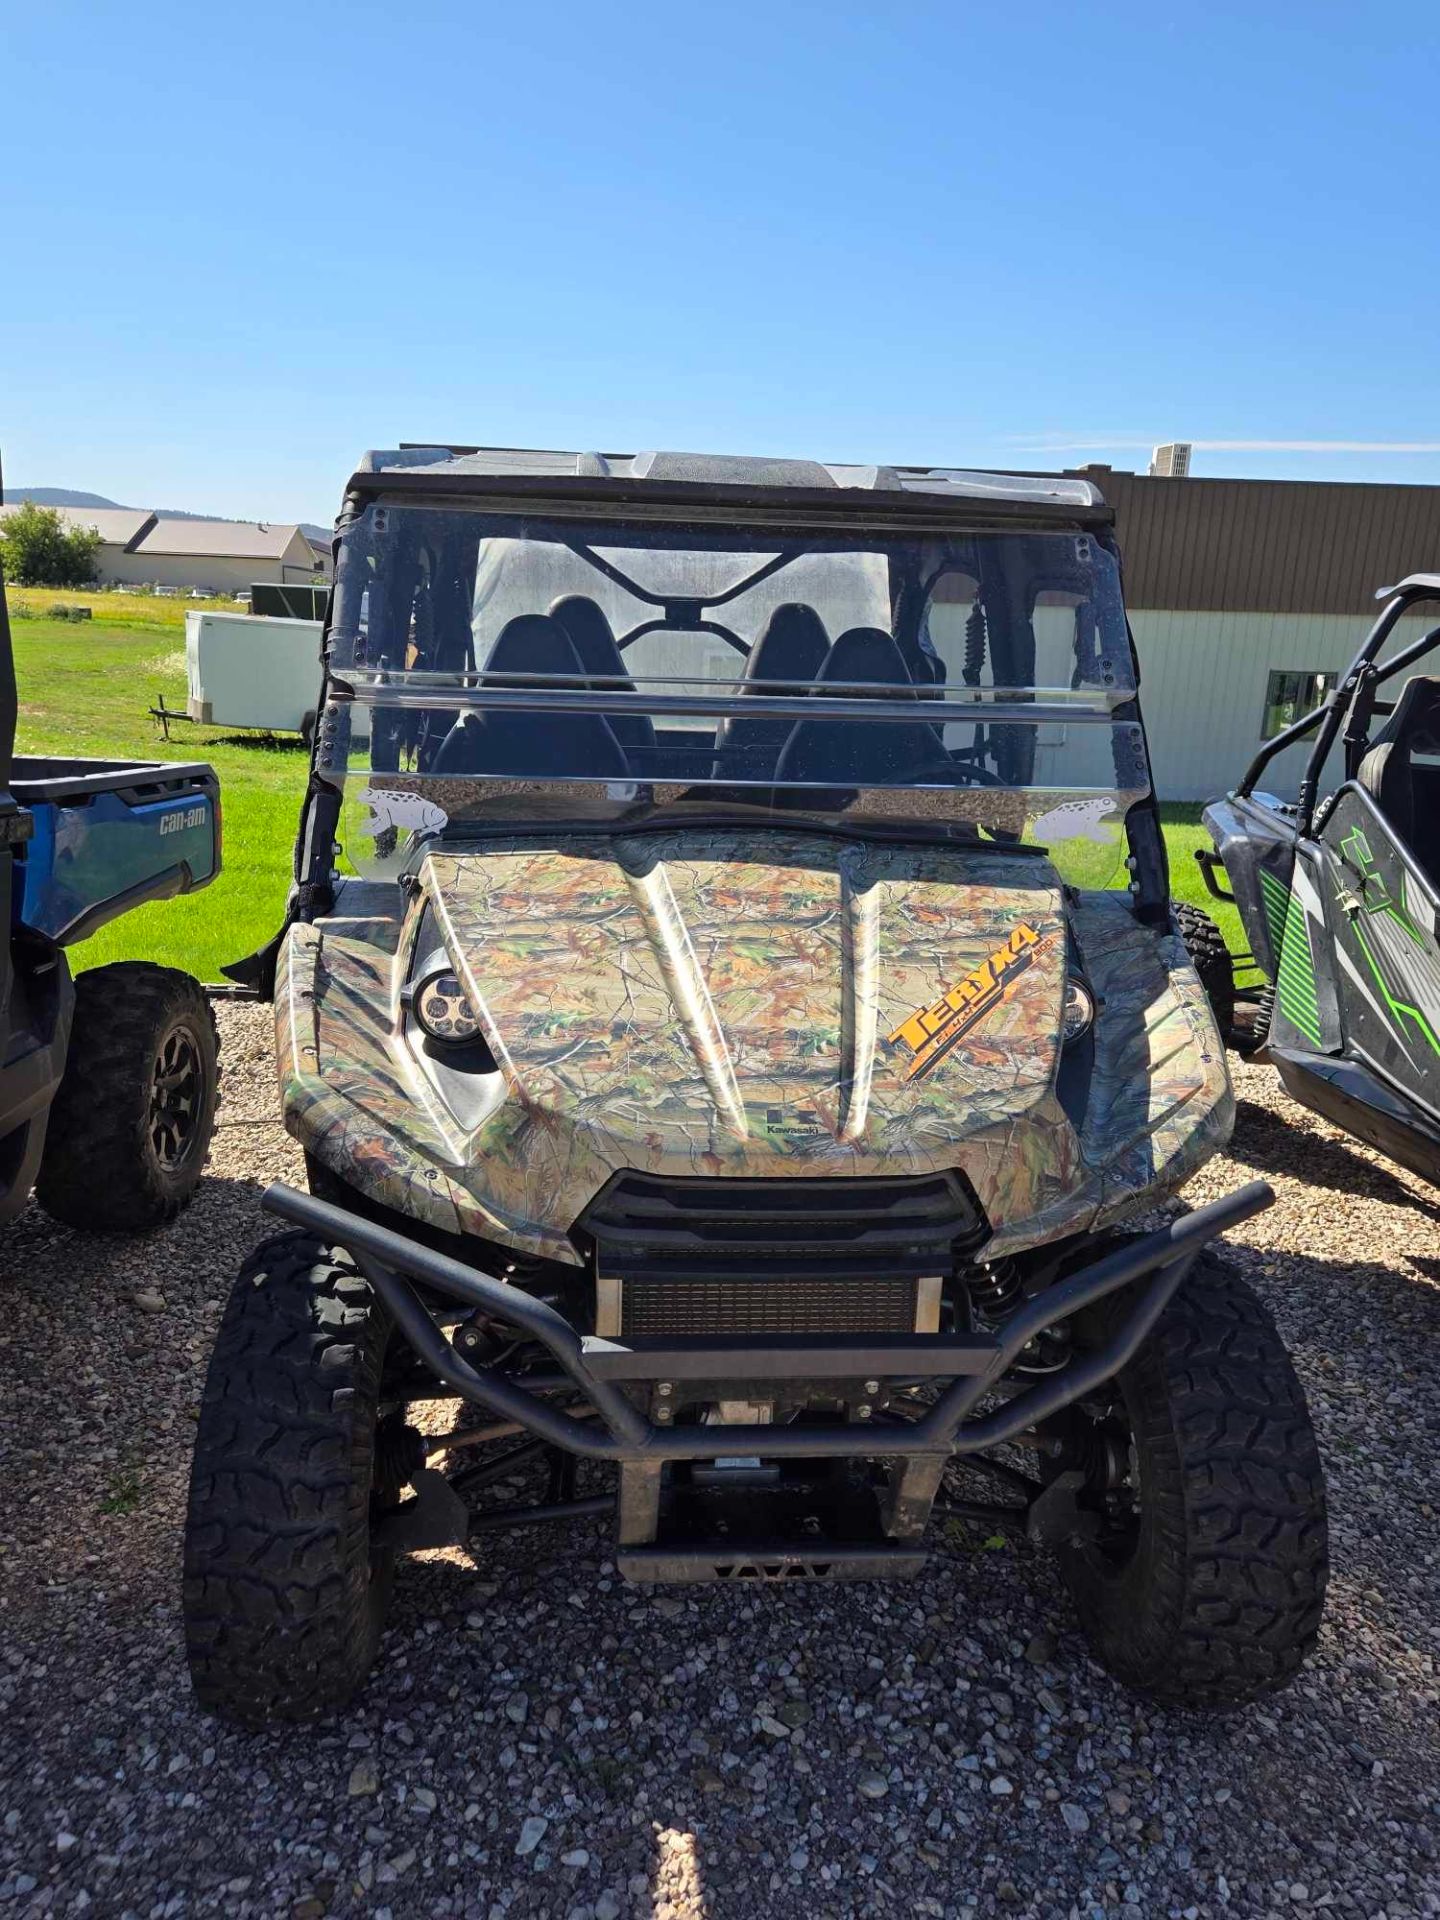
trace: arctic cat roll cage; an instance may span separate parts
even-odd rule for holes
[[[847,1579],[915,1574],[933,1513],[1020,1529],[1057,1550],[1096,1648],[1127,1679],[1167,1698],[1221,1703],[1283,1682],[1313,1639],[1324,1575],[1323,1493],[1298,1387],[1272,1327],[1208,1243],[1271,1202],[1258,1182],[1140,1237],[1122,1223],[1180,1187],[1226,1139],[1233,1110],[1222,1045],[1174,927],[1109,510],[1086,481],[675,456],[571,456],[428,448],[368,457],[342,511],[312,766],[287,927],[249,973],[273,989],[285,1124],[306,1149],[309,1194],[274,1187],[265,1204],[295,1229],[246,1263],[217,1343],[197,1443],[186,1580],[192,1666],[202,1698],[249,1721],[318,1714],[353,1693],[374,1658],[388,1570],[398,1553],[465,1543],[496,1528],[613,1514],[618,1567],[634,1580]],[[261,1483],[315,1526],[271,1528],[269,1599],[253,1583],[261,1515],[235,1497],[252,1454]],[[540,1495],[470,1509],[471,1496],[544,1459]],[[355,1474],[347,1493],[313,1477],[322,1430]],[[1000,1488],[1009,1506],[941,1485],[952,1461]],[[454,1429],[426,1433],[409,1409],[449,1400]],[[1200,1537],[1216,1526],[1243,1548],[1217,1560]],[[1230,1421],[1235,1392],[1269,1413]]]
[[[1293,1096],[1428,1180],[1440,1185],[1440,943],[1440,678],[1411,671],[1440,649],[1440,624],[1412,636],[1400,623],[1440,597],[1440,574],[1417,574],[1380,593],[1384,606],[1341,681],[1318,706],[1264,744],[1231,796],[1205,809],[1214,848],[1196,853],[1213,895],[1237,904],[1264,986],[1243,993],[1257,1006],[1256,1038]],[[1312,742],[1295,804],[1286,804],[1258,789],[1275,757],[1309,737]],[[1382,697],[1404,675],[1397,698]]]
[[[1382,663],[1379,658],[1401,619],[1425,602],[1440,602],[1440,574],[1416,574],[1376,594],[1385,603],[1343,678],[1310,713],[1304,714],[1262,745],[1235,790],[1236,797],[1250,797],[1269,765],[1282,753],[1311,733],[1315,734],[1292,816],[1299,833],[1308,834],[1313,824],[1330,754],[1340,738],[1344,754],[1344,779],[1355,780],[1368,745],[1372,717],[1393,713],[1393,705],[1376,700],[1378,688],[1440,647],[1440,624],[1430,628]]]

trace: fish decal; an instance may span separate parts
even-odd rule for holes
[[[1080,839],[1104,843],[1109,837],[1105,829],[1116,812],[1115,799],[1108,794],[1089,798],[1067,800],[1041,814],[1034,820],[1032,829],[1035,840],[1042,845]]]
[[[436,803],[412,791],[381,789],[368,786],[359,791],[358,800],[371,810],[373,819],[372,834],[376,837],[387,829],[431,833],[439,833],[449,821],[446,811]]]

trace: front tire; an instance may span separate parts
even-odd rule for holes
[[[1244,1281],[1217,1255],[1204,1252],[1135,1359],[1117,1376],[1108,1417],[1091,1428],[1092,1454],[1128,1452],[1132,1485],[1095,1503],[1105,1509],[1099,1539],[1062,1548],[1060,1564],[1095,1656],[1125,1683],[1169,1706],[1214,1708],[1233,1707],[1288,1684],[1304,1662],[1318,1635],[1328,1571],[1326,1504],[1323,1473],[1303,1391],[1272,1319]],[[1104,1330],[1102,1309],[1082,1337]]]
[[[35,1193],[43,1209],[65,1226],[106,1231],[142,1231],[166,1223],[190,1201],[201,1178],[213,1134],[219,1082],[218,1037],[213,1011],[200,983],[184,972],[143,962],[121,962],[85,972],[76,982],[75,1009],[63,1078],[51,1108]]]
[[[184,1616],[192,1683],[202,1706],[247,1726],[314,1720],[344,1707],[365,1681],[377,1655],[394,1557],[375,1552],[371,1537],[376,1488],[376,1432],[390,1318],[352,1262],[305,1233],[290,1233],[264,1243],[240,1269],[218,1334],[201,1403],[185,1529]]]
[[[1236,996],[1233,959],[1218,926],[1207,912],[1188,903],[1174,902],[1171,906],[1175,924],[1204,988],[1225,1046],[1234,1045]]]

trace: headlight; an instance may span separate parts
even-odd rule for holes
[[[1095,1009],[1092,995],[1082,983],[1072,978],[1067,981],[1063,1018],[1063,1043],[1067,1045],[1082,1037],[1092,1025]]]
[[[455,1044],[473,1040],[480,1031],[479,1020],[470,1004],[458,979],[452,971],[444,970],[427,975],[415,986],[411,998],[411,1007],[418,1024],[428,1037],[438,1042]]]

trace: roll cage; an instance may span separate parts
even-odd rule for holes
[[[640,522],[690,527],[801,539],[830,534],[849,542],[905,535],[963,536],[967,533],[1085,533],[1117,558],[1113,511],[1089,483],[923,469],[822,469],[810,463],[727,460],[696,456],[507,455],[474,448],[408,448],[367,458],[349,481],[337,525],[337,556],[346,533],[371,506],[445,505],[513,517]],[[285,925],[330,911],[334,899],[333,862],[343,796],[323,769],[324,726],[317,731],[294,861],[294,887]],[[1149,791],[1126,812],[1125,827],[1132,902],[1141,922],[1162,925],[1169,911],[1168,867],[1156,800]],[[754,576],[704,605],[648,596],[657,612],[619,638],[622,648],[648,632],[683,626],[709,632],[741,654],[745,644],[715,612],[756,580]],[[659,702],[662,697],[599,688],[527,688],[508,674],[506,686],[485,689],[487,703],[562,712],[639,700]],[[1003,689],[986,689],[985,721],[1075,723],[1081,716],[1060,702],[1053,711],[1019,693],[1013,712]],[[754,717],[755,701],[736,690],[675,694],[676,711],[723,720]],[[332,693],[354,697],[354,670],[340,667],[333,654],[335,595],[332,590],[322,644],[321,712]],[[963,713],[938,687],[922,690],[926,720],[977,719],[973,690],[967,686]],[[915,705],[871,697],[864,702],[865,719],[914,723]],[[268,985],[283,926],[274,942],[232,976]],[[918,573],[898,587],[892,613],[903,620],[931,585]],[[850,721],[859,716],[845,689],[835,689],[834,711]],[[1137,695],[1114,711],[1114,716],[1141,725]],[[398,686],[385,692],[387,705],[422,704]],[[799,714],[817,719],[833,709],[809,696]],[[1139,664],[1127,622],[1132,686],[1139,688]],[[794,704],[776,701],[774,715],[799,717]],[[468,696],[456,687],[456,706]]]
[[[1299,789],[1294,819],[1297,838],[1306,839],[1312,834],[1325,765],[1339,735],[1344,749],[1344,779],[1354,780],[1367,746],[1371,719],[1379,707],[1375,694],[1381,686],[1440,646],[1440,624],[1432,627],[1382,665],[1377,657],[1400,619],[1414,607],[1428,601],[1440,601],[1440,574],[1415,574],[1376,594],[1385,604],[1339,684],[1328,693],[1322,703],[1266,742],[1252,761],[1234,792],[1236,798],[1249,798],[1265,769],[1279,754],[1314,731],[1315,737]]]

